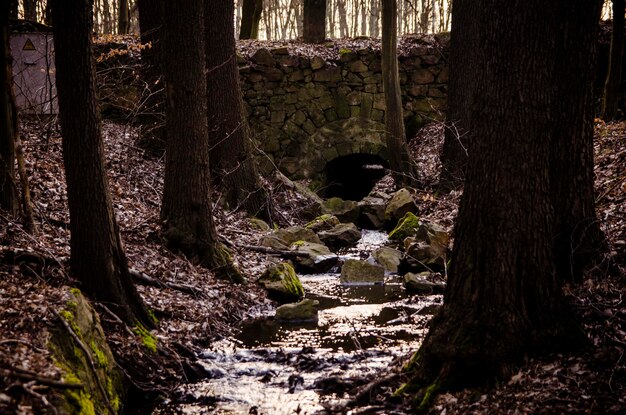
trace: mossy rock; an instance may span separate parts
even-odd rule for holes
[[[315,232],[318,232],[331,229],[340,223],[339,219],[337,217],[330,214],[324,214],[317,217],[305,225],[305,228],[309,229]]]
[[[268,292],[269,296],[280,302],[289,302],[296,301],[304,297],[304,290],[300,281],[292,265],[286,262],[269,266],[258,280],[263,285]]]
[[[302,254],[293,259],[299,272],[308,273],[317,273],[329,271],[338,262],[338,256],[330,251],[324,244],[302,241],[295,241],[289,248],[291,251]]]
[[[391,224],[391,226],[409,212],[413,213],[417,212],[417,206],[409,190],[404,188],[397,191],[392,197],[385,209],[385,220],[388,225]]]
[[[390,240],[397,241],[399,242],[410,236],[415,235],[420,225],[419,218],[411,212],[407,212],[399,221],[396,227],[390,232],[389,237]]]
[[[271,234],[264,236],[261,240],[260,245],[280,250],[284,250],[297,241],[304,241],[321,244],[321,241],[314,231],[300,226],[294,226],[284,229],[279,229]]]
[[[260,219],[256,218],[249,218],[248,221],[250,225],[254,230],[263,231],[263,232],[268,231],[271,229],[269,225],[264,221]]]
[[[120,413],[125,396],[123,377],[108,345],[98,317],[86,298],[76,289],[67,290],[65,307],[57,312],[59,317],[53,323],[49,346],[56,365],[62,370],[62,381],[84,385],[83,389],[66,389],[62,391],[56,391],[50,400],[60,414],[77,414]],[[80,339],[81,347],[76,338]]]
[[[286,304],[277,308],[275,314],[275,319],[279,321],[288,322],[308,322],[317,321],[318,317],[318,310],[319,300],[305,299],[298,303],[292,304]]]
[[[323,209],[324,213],[336,216],[342,223],[357,223],[360,210],[357,202],[348,200],[344,200],[338,197],[334,197],[326,200],[323,205]]]

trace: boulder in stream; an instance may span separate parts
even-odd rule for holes
[[[331,229],[340,223],[339,219],[335,216],[328,214],[324,214],[317,217],[305,225],[305,228],[313,231],[317,233],[318,232]]]
[[[411,212],[407,212],[398,222],[397,226],[390,232],[389,237],[390,240],[398,241],[402,241],[406,238],[410,236],[414,236],[419,228],[420,222],[418,217]]]
[[[447,254],[447,250],[440,247],[434,244],[429,244],[422,241],[417,241],[413,238],[408,238],[405,240],[408,244],[399,267],[401,273],[407,272],[436,271],[444,270]]]
[[[288,249],[292,251],[301,254],[293,259],[298,270],[302,272],[314,273],[325,272],[335,266],[338,260],[338,256],[330,251],[328,247],[320,243],[309,242],[305,241],[295,241]]]
[[[362,227],[370,229],[379,229],[383,227],[385,222],[385,211],[386,203],[384,199],[378,197],[368,196],[358,202],[358,205],[360,210],[359,223]]]
[[[326,231],[322,231],[318,233],[318,237],[322,240],[324,244],[333,249],[334,249],[355,245],[361,238],[361,232],[359,231],[354,223],[341,223]]]
[[[297,303],[282,305],[276,309],[275,315],[275,319],[279,321],[290,322],[304,322],[317,321],[318,317],[318,310],[319,300],[305,299]]]
[[[347,259],[342,266],[340,279],[342,284],[362,285],[377,284],[384,284],[384,269],[380,266],[371,264],[367,262],[354,259]]]
[[[344,200],[338,197],[328,198],[324,203],[323,208],[324,213],[336,216],[341,222],[345,223],[349,222],[356,223],[359,217],[359,207],[356,201]]]
[[[411,194],[407,189],[404,188],[397,191],[387,205],[385,211],[385,221],[387,224],[392,226],[409,212],[413,213],[417,212],[417,206]]]
[[[372,257],[388,272],[397,273],[401,260],[402,256],[402,252],[396,249],[388,247],[381,247],[372,252]]]
[[[284,303],[296,301],[304,297],[304,290],[300,281],[292,265],[286,262],[272,265],[268,267],[259,279],[259,283],[263,285],[268,292],[269,296],[277,301]]]
[[[426,294],[434,294],[443,293],[446,285],[442,278],[438,273],[425,272],[420,273],[407,273],[404,277],[404,285],[407,291]]]
[[[294,226],[284,229],[279,229],[269,235],[264,236],[261,240],[260,245],[262,246],[280,250],[285,250],[296,241],[304,241],[321,244],[321,241],[317,235],[312,230],[299,226]]]

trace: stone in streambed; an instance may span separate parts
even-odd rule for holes
[[[294,226],[287,228],[278,230],[269,235],[264,236],[261,240],[260,245],[262,246],[280,250],[285,250],[296,241],[304,241],[321,244],[321,241],[317,235],[312,230],[299,226]]]
[[[338,260],[338,256],[330,251],[329,248],[322,244],[318,243],[303,241],[295,241],[289,248],[290,251],[302,254],[292,259],[296,264],[296,268],[302,272],[315,273],[326,272],[336,265]]]
[[[336,216],[342,223],[347,223],[349,222],[356,223],[359,216],[359,207],[357,202],[343,199],[337,197],[333,197],[326,200],[323,205],[323,209],[324,213]]]
[[[317,232],[328,230],[332,228],[340,223],[339,219],[335,216],[328,214],[324,214],[317,217],[305,225],[305,228]]]
[[[414,213],[417,211],[417,206],[411,194],[408,190],[403,188],[397,191],[387,205],[385,211],[385,221],[387,224],[392,226],[409,212]]]
[[[433,294],[442,293],[445,289],[446,284],[438,274],[429,272],[423,272],[418,274],[412,273],[407,273],[404,277],[404,285],[407,291],[426,294]]]
[[[341,223],[326,231],[322,231],[317,234],[324,244],[331,248],[335,249],[355,245],[361,238],[361,233],[353,223]]]
[[[371,264],[367,262],[353,259],[347,259],[342,266],[340,280],[342,284],[366,285],[373,284],[384,284],[384,269],[380,266]]]
[[[263,285],[268,292],[269,297],[283,303],[296,301],[304,297],[304,289],[291,264],[284,262],[268,267],[259,279],[259,283]]]
[[[386,271],[396,273],[398,272],[398,267],[400,264],[402,256],[402,253],[398,250],[388,247],[381,247],[372,252],[372,256]]]
[[[290,322],[300,322],[317,321],[318,317],[318,309],[319,301],[310,299],[306,299],[294,304],[286,304],[277,308],[275,314],[275,319],[279,321]]]

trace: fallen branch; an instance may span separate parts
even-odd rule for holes
[[[0,368],[0,373],[6,377],[11,377],[22,380],[29,381],[34,381],[39,384],[59,389],[83,389],[84,385],[81,383],[71,383],[65,382],[42,376],[28,370],[16,367],[10,366],[7,368]]]
[[[149,276],[139,271],[132,269],[128,270],[135,281],[142,284],[159,288],[167,288],[178,291],[183,292],[195,296],[203,296],[203,292],[199,289],[191,285],[174,283],[162,281],[155,278]]]

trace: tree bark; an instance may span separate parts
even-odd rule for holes
[[[71,6],[60,0],[55,0],[52,9],[53,14],[56,75],[63,145],[63,151],[68,201],[70,214],[71,250],[70,266],[72,274],[80,281],[82,289],[93,299],[107,304],[118,316],[131,325],[141,323],[148,327],[155,325],[135,287],[130,276],[113,211],[104,162],[104,151],[100,128],[100,115],[97,105],[94,64],[91,38],[92,28],[92,1],[75,3]]]
[[[400,185],[409,185],[414,183],[417,177],[414,166],[410,159],[406,144],[398,66],[397,53],[397,27],[396,0],[382,0],[382,74],[386,108],[385,113],[386,141],[389,157],[389,164],[396,182]]]
[[[164,243],[171,249],[179,251],[213,269],[217,276],[230,278],[234,282],[242,282],[242,276],[234,266],[226,249],[219,243],[211,209],[210,191],[209,132],[207,126],[207,106],[205,64],[203,0],[186,0],[182,2],[165,3],[165,30],[164,45],[166,88],[166,151],[165,180],[161,213]]]
[[[556,220],[552,197],[551,174],[553,130],[562,125],[555,121],[551,113],[555,100],[562,98],[553,92],[555,78],[564,67],[556,63],[557,50],[564,47],[559,41],[559,26],[553,24],[553,15],[565,20],[572,16],[559,14],[572,3],[567,0],[546,3],[539,0],[510,3],[485,1],[455,0],[455,13],[469,13],[466,22],[481,35],[481,48],[465,51],[475,55],[468,67],[455,66],[450,76],[459,76],[459,71],[468,71],[474,78],[476,95],[471,110],[469,137],[473,144],[470,150],[466,181],[455,232],[455,241],[443,307],[433,321],[425,342],[410,364],[414,378],[404,390],[415,395],[425,407],[436,391],[463,388],[508,377],[525,357],[549,351],[563,351],[580,346],[586,340],[564,303],[555,270],[554,233]],[[571,25],[576,32],[587,29]],[[586,88],[579,83],[568,88]]]
[[[561,4],[557,42],[560,46],[555,53],[556,68],[554,72],[553,86],[556,96],[553,102],[551,113],[554,121],[552,129],[551,190],[556,216],[555,239],[557,272],[562,281],[580,281],[585,270],[602,263],[609,265],[605,259],[609,249],[604,235],[599,226],[595,209],[593,160],[593,83],[595,75],[597,32],[601,9],[600,1],[574,0]]]
[[[475,93],[472,71],[464,71],[463,68],[472,67],[475,54],[470,52],[479,48],[479,33],[472,27],[475,23],[475,18],[471,13],[472,4],[465,1],[459,1],[454,3],[455,11],[452,21],[450,55],[450,71],[456,75],[449,78],[448,93],[448,106],[445,133],[441,156],[442,169],[438,185],[444,190],[449,190],[460,187],[464,180],[468,151],[471,145],[469,138],[471,109],[474,107]],[[421,7],[426,7],[424,0]]]
[[[232,209],[241,207],[251,215],[256,215],[271,222],[271,206],[267,193],[260,183],[255,159],[252,152],[253,144],[250,129],[245,116],[236,56],[233,19],[234,5],[231,1],[213,2],[205,1],[206,10],[212,11],[205,14],[205,32],[207,97],[210,97],[207,114],[210,135],[210,160],[212,176],[225,194],[228,205]]]
[[[625,6],[626,0],[612,0],[612,6],[613,16],[611,42],[610,48],[609,67],[605,83],[602,104],[602,118],[606,121],[610,121],[614,119],[618,116],[618,103],[619,99],[622,95],[622,68],[624,44]]]
[[[128,34],[130,25],[129,12],[129,7],[128,0],[119,0],[118,7],[118,34]]]
[[[243,0],[241,24],[240,28],[239,39],[258,39],[258,35],[259,25],[263,9],[263,0]]]
[[[17,215],[19,209],[15,178],[15,143],[14,139],[17,132],[17,118],[12,87],[11,62],[9,47],[8,29],[9,3],[3,3],[0,13],[0,116],[1,120],[0,125],[0,207],[12,215]]]
[[[33,21],[37,21],[37,0],[24,0],[23,3],[24,19],[26,20]]]
[[[303,23],[303,41],[306,43],[320,43],[325,40],[326,16],[326,0],[304,0]]]

